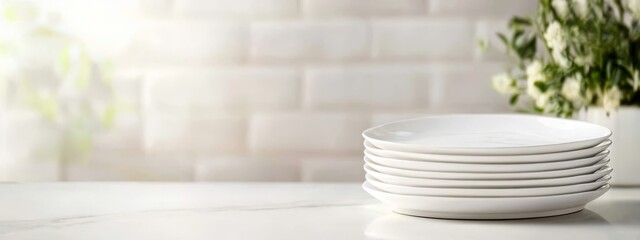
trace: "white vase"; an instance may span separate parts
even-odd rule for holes
[[[640,107],[620,107],[618,110],[611,112],[608,117],[604,109],[596,107],[590,107],[589,109],[580,113],[580,119],[586,121],[602,125],[609,128],[613,133],[611,137],[613,143],[611,147],[611,160],[610,165],[613,169],[611,184],[615,186],[640,186]]]

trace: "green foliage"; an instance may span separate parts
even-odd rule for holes
[[[505,46],[512,65],[507,71],[513,77],[520,89],[519,93],[510,97],[510,105],[517,105],[522,98],[518,95],[526,95],[533,99],[531,109],[536,112],[553,114],[569,117],[579,109],[596,105],[612,110],[619,105],[640,105],[640,75],[640,26],[639,22],[640,12],[640,4],[633,0],[624,1],[620,0],[609,1],[599,0],[578,1],[574,0],[540,0],[535,16],[515,16],[508,22],[509,32],[496,34]],[[542,64],[541,72],[533,77],[526,70],[535,62]],[[527,91],[527,87],[534,87],[541,92]],[[543,96],[546,101],[535,101]]]
[[[112,65],[106,61],[98,61],[91,56],[85,43],[73,36],[57,22],[50,22],[37,17],[43,15],[41,11],[45,11],[30,1],[0,2],[0,19],[3,23],[5,33],[0,41],[0,79],[2,98],[1,104],[10,109],[30,110],[38,114],[52,127],[62,130],[64,151],[72,155],[85,155],[91,150],[93,134],[114,125],[121,105],[116,103],[115,92],[112,86]]]

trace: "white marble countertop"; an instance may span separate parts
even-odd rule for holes
[[[498,221],[467,221],[418,218],[395,214],[365,193],[358,184],[314,184],[242,183],[223,184],[215,183],[26,183],[22,184],[4,184],[0,186],[0,239],[120,239],[154,239],[363,239],[559,239],[640,239],[640,188],[614,188],[602,197],[587,206],[587,210],[564,216],[524,220]]]

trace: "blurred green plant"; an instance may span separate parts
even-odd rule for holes
[[[492,78],[493,87],[500,93],[510,95],[510,104],[522,110],[530,109],[536,112],[554,114],[558,116],[570,117],[578,110],[592,106],[601,106],[609,112],[622,105],[640,105],[640,0],[611,0],[540,0],[535,16],[515,16],[508,23],[509,33],[498,33],[498,37],[505,47],[512,64],[506,72],[498,74]],[[530,103],[518,104],[523,95],[531,99]]]
[[[12,110],[33,111],[43,118],[44,123],[61,131],[64,159],[80,159],[90,153],[94,134],[110,127],[114,124],[119,108],[115,96],[112,80],[113,65],[107,60],[100,61],[93,59],[83,42],[66,32],[60,14],[28,1],[5,1],[0,4],[0,86],[0,98],[5,108]]]

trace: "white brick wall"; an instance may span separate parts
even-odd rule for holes
[[[95,137],[93,156],[82,161],[60,165],[56,157],[44,164],[33,155],[38,141],[31,137],[14,142],[14,159],[30,158],[21,162],[7,160],[0,162],[0,180],[65,180],[214,181],[363,181],[361,131],[373,125],[399,119],[432,114],[470,112],[509,112],[505,98],[493,92],[489,83],[490,76],[502,69],[505,58],[495,52],[501,48],[494,33],[506,29],[506,23],[512,15],[533,13],[537,0],[235,0],[138,0],[138,19],[130,24],[136,29],[123,54],[113,59],[121,74],[114,76],[116,93],[128,110],[121,113],[113,129]],[[475,47],[479,37],[488,39],[492,49],[486,54]],[[29,136],[53,136],[48,128],[32,127]],[[10,140],[21,134],[14,131],[5,136]]]

